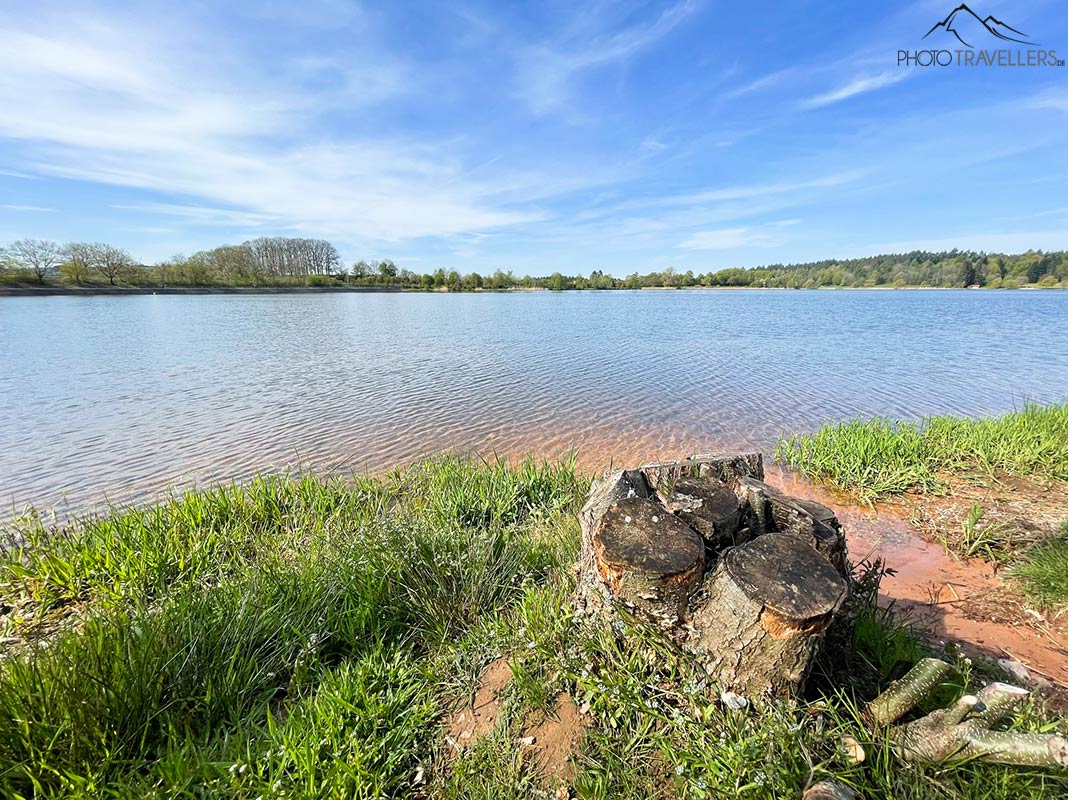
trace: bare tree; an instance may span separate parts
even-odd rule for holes
[[[340,256],[334,246],[328,241],[317,239],[278,237],[261,237],[244,243],[242,247],[246,249],[257,272],[273,276],[288,276],[331,275],[338,271],[341,264]]]
[[[125,271],[134,265],[134,260],[128,252],[119,248],[109,245],[100,245],[98,249],[98,269],[108,278],[110,285],[115,285],[115,279]]]
[[[88,279],[89,272],[98,265],[100,258],[100,252],[104,245],[87,243],[69,243],[64,247],[63,252],[64,263],[62,269],[65,278],[69,281],[79,285]]]
[[[45,277],[52,273],[60,262],[62,254],[62,247],[55,242],[43,240],[27,238],[16,241],[10,245],[7,252],[10,258],[19,267],[33,272],[39,283],[43,284]]]
[[[327,241],[319,239],[304,239],[302,243],[302,250],[307,258],[307,266],[310,274],[330,275],[342,272],[342,264],[340,256],[335,246]]]

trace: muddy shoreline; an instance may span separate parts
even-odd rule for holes
[[[1040,616],[1029,612],[990,564],[979,559],[957,560],[938,543],[925,540],[901,510],[887,504],[868,509],[839,494],[772,465],[767,465],[767,481],[794,495],[813,498],[835,510],[846,534],[850,558],[854,563],[879,559],[895,572],[883,579],[880,592],[882,603],[892,606],[926,633],[935,647],[950,642],[957,644],[965,654],[994,661],[1006,659],[1023,664],[1031,673],[1060,687],[1068,687],[1068,640]]]

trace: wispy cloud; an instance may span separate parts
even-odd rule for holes
[[[854,182],[863,177],[865,173],[860,170],[850,170],[803,180],[768,183],[743,184],[669,196],[659,198],[651,203],[655,205],[694,205],[788,194],[824,188],[835,187]]]
[[[840,102],[858,95],[897,84],[909,76],[911,72],[904,70],[897,71],[886,71],[876,75],[856,78],[848,83],[836,89],[804,99],[800,102],[799,107],[803,109],[813,109],[827,106]]]
[[[940,251],[955,249],[991,252],[1020,253],[1033,249],[1052,250],[1068,250],[1068,229],[1063,228],[1023,231],[977,231],[964,232],[954,236],[933,238],[870,243],[861,248],[858,253],[870,254],[879,253],[899,253],[917,250]]]
[[[141,204],[114,204],[110,207],[120,210],[139,212],[152,215],[168,216],[201,224],[255,228],[270,225],[285,226],[285,222],[276,215],[252,212],[238,209],[207,206],[172,204],[165,203],[145,203]]]
[[[769,73],[759,78],[753,80],[727,92],[723,97],[730,99],[778,87],[785,83],[792,77],[796,77],[798,73],[797,68],[788,68]]]
[[[20,142],[23,168],[34,173],[185,195],[233,209],[231,221],[247,224],[279,222],[293,229],[360,240],[389,241],[485,229],[538,218],[540,212],[513,208],[492,199],[500,183],[467,179],[462,166],[442,146],[398,137],[332,139],[304,135],[323,109],[338,108],[340,95],[347,113],[401,90],[383,76],[403,70],[384,57],[373,65],[343,65],[336,61],[300,62],[271,82],[249,77],[250,65],[232,69],[227,49],[207,43],[198,51],[184,48],[202,32],[160,31],[110,19],[69,17],[37,20],[38,28],[22,27],[21,17],[0,15],[6,41],[0,52],[0,107],[20,109],[0,117],[0,137]],[[172,207],[155,210],[204,220],[206,214]],[[308,70],[324,73],[318,89],[308,90]]]
[[[6,204],[0,204],[0,210],[12,212],[27,212],[31,213],[50,212],[55,210],[51,208],[32,205]]]
[[[774,247],[782,244],[782,237],[778,232],[783,228],[801,223],[799,219],[786,219],[758,226],[746,226],[696,232],[678,245],[679,248],[694,250],[714,250],[729,249],[746,246]]]
[[[699,0],[683,0],[666,9],[649,23],[632,25],[610,33],[603,32],[606,23],[594,14],[592,23],[587,21],[553,41],[526,48],[520,53],[520,73],[519,92],[534,113],[541,114],[556,110],[570,99],[572,90],[571,83],[580,73],[593,68],[625,61],[654,44],[674,29],[700,6]]]
[[[1068,113],[1068,92],[1062,90],[1058,88],[1045,90],[1031,97],[1025,104],[1028,108],[1051,109]]]

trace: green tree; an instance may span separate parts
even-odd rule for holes
[[[392,284],[393,280],[397,275],[398,270],[395,264],[391,260],[387,259],[378,263],[377,268],[379,278],[382,283],[386,285]]]

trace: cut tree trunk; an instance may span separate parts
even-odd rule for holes
[[[830,563],[802,541],[791,536],[766,535],[729,550],[704,585],[700,596],[694,600],[689,624],[693,630],[687,640],[687,648],[699,653],[711,675],[733,691],[750,696],[759,694],[788,695],[799,690],[807,676],[811,658],[823,634],[847,594],[847,585]]]
[[[751,536],[758,536],[767,532],[778,532],[797,538],[807,543],[827,558],[843,577],[849,572],[845,537],[833,512],[815,501],[790,498],[775,488],[754,478],[741,478],[739,482],[739,493],[749,510]]]
[[[660,625],[675,626],[684,616],[689,595],[696,587],[702,574],[705,556],[705,547],[701,537],[661,505],[650,499],[626,498],[613,505],[601,519],[600,526],[593,539],[594,557],[599,575],[616,600],[642,612]]]
[[[762,482],[763,466],[760,454],[702,455],[612,472],[595,482],[580,515],[583,547],[577,569],[576,605],[591,621],[622,609],[663,629],[681,646],[698,654],[723,690],[744,694],[788,695],[800,691],[818,642],[848,593],[844,539],[833,512],[817,504],[795,501]]]
[[[804,791],[801,800],[858,800],[858,795],[851,787],[835,779],[828,779],[814,784]]]

